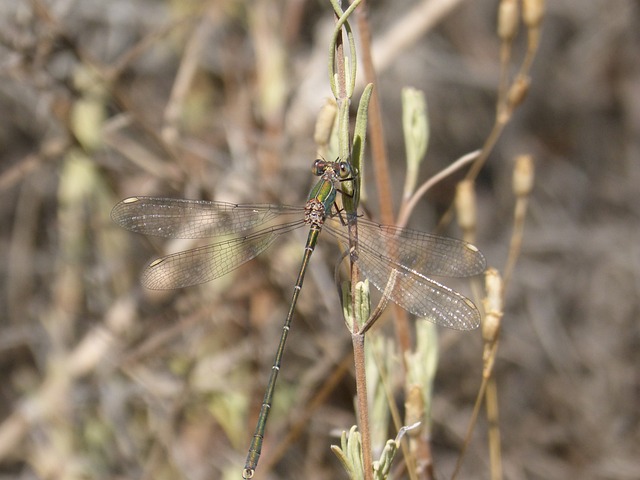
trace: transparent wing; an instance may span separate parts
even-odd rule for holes
[[[142,284],[149,289],[161,290],[179,288],[204,283],[224,275],[252,259],[264,251],[280,236],[301,226],[305,223],[301,220],[262,230],[253,234],[165,256],[150,263],[142,273]]]
[[[474,304],[464,296],[436,281],[400,265],[389,262],[381,256],[365,248],[360,247],[357,263],[363,275],[388,298],[415,315],[427,318],[444,327],[461,330],[468,330],[476,328],[480,322],[480,314]]]
[[[358,243],[364,248],[384,255],[410,270],[414,270],[424,275],[429,275],[451,277],[467,277],[482,273],[486,267],[486,260],[480,251],[473,245],[458,239],[427,233],[410,229],[382,225],[363,219],[358,219]]]
[[[133,232],[169,238],[186,238],[193,239],[227,235],[248,230],[263,224],[279,216],[287,214],[301,214],[302,208],[289,206],[264,204],[248,205],[231,204],[233,203],[140,196],[124,199],[113,208],[111,215],[114,222]]]
[[[486,264],[484,257],[476,247],[463,241],[408,229],[381,225],[368,221],[358,219],[358,250],[354,257],[363,274],[367,278],[388,298],[415,315],[432,319],[437,324],[451,328],[464,330],[473,329],[479,325],[480,315],[474,304],[464,296],[426,276],[429,275],[459,277],[473,276],[484,271]],[[347,231],[333,220],[326,225],[327,229],[344,244],[348,245],[349,240]]]

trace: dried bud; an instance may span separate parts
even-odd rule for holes
[[[329,99],[321,109],[316,122],[314,134],[314,140],[317,146],[324,146],[328,144],[330,139],[331,133],[336,116],[337,108],[336,102]]]
[[[512,110],[523,102],[528,92],[530,84],[530,78],[525,75],[518,75],[515,81],[509,90],[507,97],[509,106]]]
[[[541,22],[544,15],[545,7],[545,0],[524,0],[523,5],[523,20],[526,26],[531,29],[538,28]]]
[[[511,41],[515,36],[517,32],[519,19],[518,10],[519,10],[517,0],[502,0],[499,7],[498,16],[498,36],[503,41]]]
[[[516,159],[513,175],[513,190],[516,196],[520,197],[523,196],[528,196],[532,190],[534,178],[534,164],[531,155],[519,155]]]
[[[482,326],[483,330],[483,339],[488,343],[494,342],[497,338],[499,331],[503,311],[502,292],[503,286],[502,279],[499,273],[496,269],[490,268],[485,273],[485,287],[487,294],[483,302],[486,315]]]
[[[476,224],[476,199],[474,186],[474,182],[470,180],[464,180],[457,184],[455,201],[458,223],[462,230],[467,232],[475,230]]]

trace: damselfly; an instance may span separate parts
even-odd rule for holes
[[[320,232],[324,228],[342,244],[350,246],[349,232],[342,217],[334,206],[341,183],[354,180],[349,163],[315,160],[312,170],[320,179],[313,188],[304,207],[262,204],[236,204],[221,202],[149,197],[130,197],[117,204],[112,211],[112,219],[124,228],[139,233],[164,237],[193,239],[237,235],[233,238],[213,244],[165,256],[150,263],[143,272],[142,283],[150,289],[171,289],[204,283],[224,275],[257,256],[281,236],[306,225],[309,229],[303,257],[268,383],[260,413],[243,472],[243,479],[252,478],[259,459],[268,414],[271,407],[277,376],[295,308],[309,262]],[[465,297],[428,276],[445,277],[466,277],[483,273],[486,260],[476,247],[463,241],[408,229],[382,225],[358,217],[356,251],[351,257],[364,276],[389,299],[419,317],[425,317],[442,326],[462,330],[473,329],[479,325],[480,315],[474,304]]]

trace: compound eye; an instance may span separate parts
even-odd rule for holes
[[[326,162],[322,160],[318,159],[316,159],[313,164],[312,167],[312,173],[317,176],[321,176],[323,174],[326,167]]]
[[[349,178],[351,175],[351,169],[350,165],[346,162],[343,161],[339,163],[339,176],[344,179]]]

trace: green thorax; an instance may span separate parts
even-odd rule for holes
[[[322,160],[316,160],[313,165],[312,170],[314,174],[321,177],[310,191],[305,209],[305,222],[314,225],[322,225],[326,216],[331,209],[335,201],[339,184],[351,178],[351,170],[349,164],[345,162],[329,162]]]

